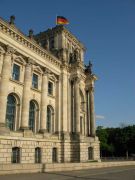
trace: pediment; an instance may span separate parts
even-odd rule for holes
[[[57,80],[54,74],[49,74],[49,78],[53,81],[56,82]]]
[[[25,65],[26,63],[22,56],[16,56],[12,59],[15,61],[21,64]]]

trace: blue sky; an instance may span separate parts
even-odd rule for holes
[[[55,19],[56,15],[64,16],[71,22],[67,27],[80,41],[84,43],[87,48],[87,51],[85,55],[85,63],[87,64],[90,59],[92,60],[94,73],[100,78],[96,83],[95,88],[95,106],[97,117],[96,124],[104,126],[114,127],[118,126],[122,123],[127,124],[135,124],[135,0],[50,0],[52,1],[46,0],[0,0],[0,16],[7,20],[9,19],[10,15],[16,15],[16,26],[27,35],[29,29],[32,28],[35,34],[48,28],[55,26]]]

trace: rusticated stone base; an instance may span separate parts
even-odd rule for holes
[[[47,134],[32,134],[32,132],[26,130],[26,132],[10,132],[10,136],[8,135],[0,135],[0,164],[12,164],[11,160],[12,156],[12,148],[16,147],[20,148],[20,164],[34,164],[35,162],[35,148],[39,147],[40,149],[41,147],[41,164],[52,163],[53,163],[52,152],[53,148],[57,148],[57,161],[58,163],[83,162],[87,162],[88,160],[88,147],[93,147],[93,160],[100,160],[99,153],[99,142],[97,138],[84,137],[80,137],[74,138],[69,135],[64,136],[64,138],[60,139],[59,138],[59,134],[53,134],[55,135]]]

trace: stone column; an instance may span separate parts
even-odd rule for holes
[[[62,128],[63,132],[66,132],[67,134],[67,97],[68,99],[67,94],[67,71],[66,73],[65,69],[63,69],[62,76],[62,85],[61,83],[62,87],[62,105],[61,103],[62,107],[61,105],[62,112],[61,110],[62,124]]]
[[[6,128],[6,121],[5,119],[6,115],[7,99],[8,93],[9,79],[11,75],[11,59],[12,55],[15,51],[12,47],[8,46],[5,48],[7,48],[5,54],[4,53],[3,65],[1,74],[0,89],[0,107],[1,105],[0,112],[0,134],[7,133],[9,132],[8,128]]]
[[[92,86],[89,90],[89,98],[90,112],[90,134],[91,136],[95,136],[95,117],[94,102],[94,89]]]
[[[71,128],[71,132],[75,132],[75,129],[74,126],[75,128],[74,123],[75,125],[74,120],[74,116],[75,118],[74,113],[74,86],[73,82],[74,84],[73,80],[70,81],[71,91],[71,98],[70,96],[71,102],[71,120],[70,124]]]
[[[62,95],[61,86],[61,76],[59,76],[57,83],[57,98],[56,96],[57,100],[57,106],[56,104],[57,110],[57,116],[58,130],[58,131],[61,136],[62,128],[61,113],[61,107],[62,109],[61,104],[61,93]]]
[[[68,77],[68,81],[67,90],[68,95],[67,104],[68,108],[67,106],[67,112],[68,126],[68,133],[72,132],[71,131],[71,121],[70,123],[71,117],[71,87],[69,79],[69,75]]]
[[[0,46],[0,74],[1,74],[3,63],[3,56],[5,52],[4,51]],[[1,78],[1,77],[0,76],[0,78]]]
[[[86,136],[89,136],[89,121],[90,123],[89,113],[90,109],[89,108],[89,93],[86,89],[86,117],[85,128]]]
[[[31,61],[29,58],[25,68],[24,84],[23,92],[22,103],[22,107],[21,122],[21,129],[24,130],[28,130],[29,128],[29,111],[30,95],[30,90],[32,82],[31,65]]]
[[[45,131],[46,133],[46,125],[47,111],[47,92],[48,88],[47,90],[48,84],[48,79],[47,72],[46,70],[43,74],[42,79],[42,83],[41,98],[41,114],[40,118],[41,116],[40,125],[40,132],[44,133]]]
[[[80,131],[80,96],[79,92],[80,94],[79,89],[79,81],[80,81],[78,77],[74,79],[74,98],[75,112],[75,119],[74,117],[75,123],[76,128],[75,126],[75,132],[79,133]]]

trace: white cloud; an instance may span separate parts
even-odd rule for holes
[[[105,116],[101,115],[96,115],[96,119],[105,119]]]

